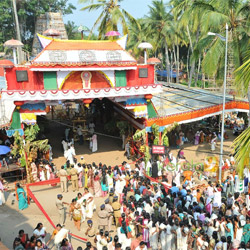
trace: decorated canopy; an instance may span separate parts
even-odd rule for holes
[[[168,126],[174,122],[178,122],[179,124],[192,122],[200,120],[215,115],[222,114],[222,108],[223,96],[219,94],[212,93],[212,92],[200,89],[188,88],[179,84],[165,84],[164,85],[162,94],[158,94],[153,97],[152,102],[156,109],[158,113],[158,117],[153,118],[146,121],[146,127],[150,128],[152,124],[156,123],[157,124],[162,127]],[[226,98],[226,104],[225,106],[226,112],[240,111],[241,112],[249,112],[249,103],[245,100],[236,100],[231,96],[227,95]]]

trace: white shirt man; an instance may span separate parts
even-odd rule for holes
[[[71,145],[71,147],[67,150],[66,155],[67,161],[68,159],[73,166],[74,163],[74,156],[76,155],[75,150],[73,145]]]
[[[79,125],[77,128],[77,132],[78,136],[84,135],[82,133],[82,127]]]
[[[64,153],[68,150],[68,145],[66,141],[64,139],[62,142]]]

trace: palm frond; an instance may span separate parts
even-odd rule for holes
[[[105,5],[102,3],[98,4],[92,4],[84,7],[79,10],[83,11],[88,10],[88,11],[97,10]]]
[[[250,81],[250,50],[248,50],[244,61],[245,61],[234,73],[236,77],[236,85],[243,87],[243,91],[246,93],[249,87]]]
[[[203,59],[202,66],[203,72],[207,74],[212,77],[216,75],[218,71],[218,66],[220,63],[222,57],[224,57],[225,53],[225,43],[218,38],[215,38],[215,41],[204,57]]]
[[[237,170],[241,178],[243,177],[243,173],[246,162],[249,161],[250,151],[250,127],[248,128],[234,140],[233,145],[235,153],[235,158],[237,165]]]

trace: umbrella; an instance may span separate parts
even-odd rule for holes
[[[14,62],[15,66],[17,63],[16,52],[16,48],[21,47],[24,45],[21,41],[12,39],[7,41],[4,44],[5,47],[8,47],[13,49],[13,54]]]
[[[4,44],[5,47],[14,48],[18,47],[22,47],[24,45],[21,41],[13,39],[6,41]]]
[[[52,36],[52,37],[56,36],[60,36],[61,35],[59,31],[55,29],[50,29],[52,28],[48,29],[42,33],[47,36]]]
[[[150,43],[144,42],[143,42],[139,44],[138,48],[144,49],[144,64],[147,64],[147,54],[146,49],[152,49],[153,47]]]
[[[147,49],[152,49],[153,47],[150,43],[146,42],[143,42],[139,44],[138,48]]]
[[[79,25],[81,26],[77,26],[72,30],[75,32],[86,32],[90,31],[88,27],[87,26]]]
[[[13,68],[14,67],[14,63],[9,60],[0,60],[0,67],[5,68]]]
[[[4,155],[10,152],[10,148],[8,146],[0,145],[0,155]]]
[[[148,64],[159,64],[162,62],[157,58],[156,58],[152,57],[154,58],[149,58],[147,61]]]
[[[90,31],[88,27],[87,26],[79,25],[81,26],[76,26],[73,30],[73,32],[80,32],[81,34],[81,38],[83,41],[83,33],[85,32],[89,32]]]
[[[120,36],[121,34],[117,31],[110,31],[106,33],[105,36]]]

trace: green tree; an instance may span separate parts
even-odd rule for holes
[[[200,23],[201,10],[194,11],[193,5],[195,1],[193,0],[170,0],[170,6],[172,7],[171,12],[173,13],[175,21],[175,29],[179,36],[178,41],[188,46],[188,54],[187,52],[188,57],[186,61],[186,65],[188,76],[188,86],[191,87],[192,80],[195,75],[195,71],[197,58],[194,55],[194,49],[199,40],[201,33],[201,21]],[[200,58],[200,54],[198,54],[198,58]],[[189,72],[189,64],[191,67]],[[202,0],[198,1],[202,3]]]
[[[33,181],[32,179],[30,165],[31,161],[29,160],[30,158],[33,160],[37,158],[37,153],[38,151],[43,152],[48,152],[49,148],[48,141],[47,139],[43,140],[36,140],[37,135],[39,132],[39,127],[36,123],[36,125],[29,126],[25,128],[24,133],[24,137],[20,136],[19,132],[17,130],[14,134],[14,145],[11,151],[12,155],[15,157],[20,156],[20,162],[22,167],[26,167],[27,178],[27,182],[29,183]]]
[[[150,36],[152,41],[151,43],[154,45],[155,50],[160,50],[160,52],[163,48],[165,51],[165,56],[166,66],[168,78],[168,83],[170,80],[170,61],[169,50],[172,46],[173,44],[171,38],[174,32],[172,21],[173,21],[173,16],[167,11],[167,7],[163,0],[154,0],[150,6],[149,7],[149,12],[147,16],[145,18],[145,24],[147,25],[148,29],[147,33],[149,38]]]
[[[77,28],[76,24],[72,21],[68,21],[65,25],[66,30],[68,37],[69,40],[81,40],[81,33],[76,31],[76,26]]]
[[[129,23],[129,33],[127,47],[128,51],[132,53],[136,58],[140,58],[138,57],[143,54],[141,49],[138,49],[139,44],[143,42],[148,40],[147,31],[148,33],[148,28],[145,22],[145,19],[143,18],[139,18],[141,19],[137,19],[137,21],[138,25],[133,23]]]
[[[21,1],[16,1],[17,5],[17,10],[22,39],[22,42],[28,46],[25,48],[31,51],[31,48],[35,31],[35,24],[38,16],[47,12],[56,12],[60,11],[64,14],[71,14],[75,7],[67,0],[31,0],[23,1],[19,0]],[[0,45],[6,41],[12,38],[16,38],[15,26],[13,10],[12,1],[8,0],[0,0],[0,28],[1,26],[0,35]],[[1,51],[4,47],[0,47]]]
[[[109,31],[117,31],[118,29],[118,25],[121,24],[122,28],[123,34],[128,34],[129,30],[128,29],[128,21],[132,23],[137,23],[136,19],[128,13],[125,9],[121,8],[121,7],[120,3],[124,0],[79,0],[80,3],[87,3],[87,2],[91,3],[90,5],[86,6],[81,9],[83,11],[87,10],[90,11],[101,9],[102,11],[100,15],[96,20],[93,26],[90,34],[92,34],[93,30],[98,26],[99,37],[97,38],[102,39],[106,38],[105,37],[105,34]]]
[[[229,61],[229,74],[232,75],[232,70],[238,68],[241,64],[243,60],[243,53],[248,45],[249,39],[247,23],[249,16],[246,10],[246,5],[245,1],[239,0],[229,0],[225,1],[215,0],[211,0],[207,1],[195,1],[192,6],[194,14],[198,11],[201,13],[200,17],[201,27],[200,25],[202,35],[195,49],[199,53],[205,53],[202,62],[202,66],[203,72],[210,76],[214,76],[218,79],[222,79],[224,71],[225,47],[225,42],[216,36],[209,36],[206,34],[210,31],[224,35],[225,35],[225,25],[228,24],[229,28],[229,41],[228,45],[229,47],[228,51],[229,55],[228,57]]]
[[[2,51],[4,50],[3,43],[7,40],[12,39],[10,38],[15,37],[15,29],[13,15],[9,0],[1,0],[0,5],[0,28],[1,26],[0,33],[0,51]]]

